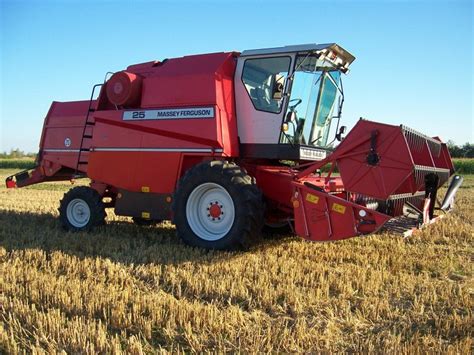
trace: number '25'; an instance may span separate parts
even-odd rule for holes
[[[136,111],[132,113],[132,118],[145,118],[145,112],[141,111]]]

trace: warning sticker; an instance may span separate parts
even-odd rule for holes
[[[332,208],[333,211],[338,213],[343,214],[345,213],[346,207],[342,205],[337,203],[333,203]]]
[[[319,197],[310,193],[309,192],[306,196],[306,201],[311,202],[309,203],[317,204],[319,201]]]

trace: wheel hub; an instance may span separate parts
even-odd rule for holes
[[[81,199],[74,199],[68,204],[66,212],[68,220],[74,227],[79,228],[86,226],[89,221],[91,216],[91,212],[89,207],[85,201]]]
[[[220,218],[224,215],[223,206],[219,201],[213,201],[215,202],[210,202],[208,209],[207,207],[208,214],[208,218],[212,220],[213,221],[218,221],[222,219]]]
[[[186,213],[188,224],[195,234],[200,238],[207,241],[215,241],[225,236],[231,230],[235,217],[235,209],[233,200],[225,188],[218,184],[217,183],[204,183],[196,187],[189,196],[186,206]]]

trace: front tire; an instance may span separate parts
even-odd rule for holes
[[[63,228],[69,231],[77,232],[80,231],[87,231],[97,226],[104,224],[106,215],[104,205],[101,197],[96,190],[85,186],[79,186],[68,191],[60,202],[59,213],[60,221]]]
[[[234,250],[247,247],[250,241],[259,235],[263,222],[263,207],[262,194],[251,177],[235,164],[221,161],[213,161],[199,164],[189,170],[180,180],[175,194],[173,206],[174,220],[178,236],[188,245],[209,249]]]

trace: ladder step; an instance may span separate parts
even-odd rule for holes
[[[88,110],[83,130],[81,143],[79,151],[78,162],[77,162],[75,175],[78,176],[83,176],[83,174],[82,173],[78,173],[78,169],[79,165],[88,165],[88,161],[80,161],[82,152],[89,152],[91,148],[82,148],[82,147],[84,143],[84,139],[88,139],[92,138],[92,133],[90,133],[91,129],[87,130],[87,126],[95,126],[95,122],[93,122],[89,121],[89,117],[91,112],[95,112],[97,110],[94,108],[92,108],[92,104],[95,90],[98,87],[100,87],[104,84],[98,84],[93,86],[92,92],[90,97]],[[88,133],[85,132],[87,131]]]

